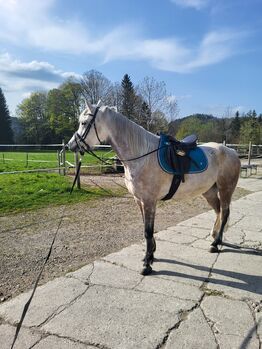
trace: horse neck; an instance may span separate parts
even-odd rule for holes
[[[108,140],[111,145],[113,149],[117,154],[120,159],[129,159],[137,157],[147,153],[157,148],[159,142],[158,137],[147,131],[135,123],[131,121],[124,116],[116,112],[109,110],[109,117],[105,118],[107,120],[106,125],[108,133]]]

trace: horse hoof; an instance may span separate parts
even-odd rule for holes
[[[212,253],[217,253],[219,251],[217,247],[218,246],[215,246],[211,245],[209,249],[209,252]]]
[[[141,275],[145,276],[151,274],[152,273],[152,269],[151,266],[147,266],[143,268],[141,272]]]

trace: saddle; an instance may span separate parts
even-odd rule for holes
[[[185,174],[192,173],[199,173],[205,171],[208,165],[208,162],[205,154],[201,148],[197,146],[197,135],[191,135],[186,137],[180,141],[169,135],[164,134],[160,134],[160,139],[158,155],[158,160],[161,168],[166,172],[174,175],[170,190],[168,194],[161,200],[166,200],[172,197],[179,186],[181,182],[185,182]]]

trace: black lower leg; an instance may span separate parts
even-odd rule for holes
[[[145,228],[146,248],[146,252],[143,265],[144,267],[141,273],[144,275],[147,275],[151,273],[152,271],[152,269],[151,264],[153,264],[154,258],[154,253],[156,249],[156,245],[155,240],[153,236],[154,226],[154,221],[152,220],[149,222],[148,223],[145,219]]]
[[[228,219],[230,211],[228,207],[227,209],[224,210],[223,215],[221,226],[218,234],[214,241],[212,243],[210,248],[210,252],[218,252],[218,250],[217,246],[222,244],[223,236],[224,229]]]

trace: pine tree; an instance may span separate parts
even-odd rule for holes
[[[234,118],[233,119],[230,126],[231,132],[231,142],[236,143],[240,142],[239,141],[239,139],[240,133],[241,123],[239,115],[239,111],[237,111]]]
[[[11,119],[9,111],[6,102],[6,100],[1,88],[0,89],[0,144],[8,144],[13,143],[13,132],[11,126]]]
[[[136,95],[134,87],[132,82],[128,74],[125,74],[123,78],[121,83],[122,95],[122,101],[120,111],[122,114],[133,120],[137,119],[136,118],[135,113],[136,115],[135,109],[136,99]]]

